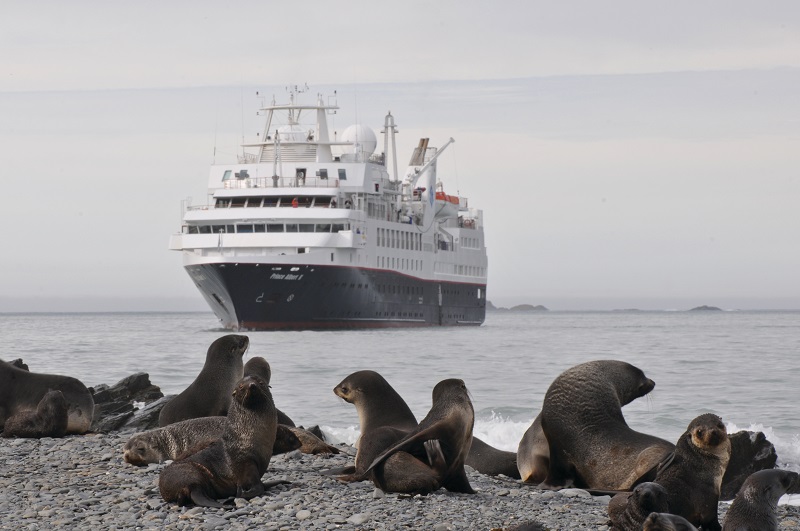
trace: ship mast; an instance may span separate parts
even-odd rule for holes
[[[393,181],[398,182],[397,158],[395,134],[398,132],[395,124],[393,116],[389,110],[385,118],[384,128],[382,132],[384,135],[384,150],[385,164],[387,163],[389,134],[391,133],[393,166]]]

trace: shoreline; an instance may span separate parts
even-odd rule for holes
[[[181,507],[163,502],[158,490],[158,476],[165,463],[136,467],[122,461],[122,446],[134,432],[114,432],[107,434],[91,434],[54,439],[0,439],[0,487],[5,494],[0,501],[0,529],[85,529],[91,526],[98,529],[242,529],[432,529],[438,531],[461,529],[503,529],[533,520],[552,530],[583,529],[608,530],[607,496],[594,497],[577,488],[557,492],[545,491],[508,478],[486,476],[467,468],[469,479],[477,494],[472,495],[453,493],[441,489],[426,496],[383,494],[368,481],[344,484],[319,472],[353,463],[350,455],[318,456],[294,452],[273,457],[263,480],[284,479],[292,483],[271,488],[266,495],[247,500],[236,499],[234,507],[223,509]],[[800,507],[782,505],[779,509],[780,529],[800,529]],[[720,503],[720,521],[729,504]],[[344,445],[343,449],[354,453],[352,447]]]

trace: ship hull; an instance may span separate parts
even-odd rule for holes
[[[187,271],[222,324],[231,330],[280,330],[386,328],[466,325],[479,325],[484,322],[486,301],[485,284],[462,283],[427,280],[390,271],[364,268],[292,264],[212,263],[185,266]]]

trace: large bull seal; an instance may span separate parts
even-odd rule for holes
[[[568,369],[555,379],[546,392],[541,413],[542,430],[548,442],[549,454],[548,474],[542,486],[551,488],[568,486],[609,490],[629,490],[657,465],[660,460],[673,449],[673,444],[659,438],[632,430],[626,423],[621,411],[621,407],[651,391],[656,384],[639,369],[629,363],[613,360],[601,360],[587,362]]]
[[[187,419],[211,416],[225,416],[231,401],[231,393],[243,374],[243,356],[249,345],[248,336],[230,334],[215,340],[208,349],[204,366],[194,381],[182,392],[169,401],[162,409],[159,416],[159,426],[161,427]]]
[[[432,394],[432,408],[416,429],[376,457],[366,470],[365,475],[373,471],[372,477],[374,484],[382,490],[391,492],[426,493],[442,487],[454,492],[473,493],[464,468],[465,461],[471,445],[474,420],[474,410],[465,383],[459,379],[449,379],[439,382],[434,388]]]
[[[164,500],[182,505],[193,504],[210,507],[224,507],[216,499],[234,497],[248,499],[263,494],[267,488],[277,483],[265,484],[260,481],[270,462],[277,426],[277,414],[268,386],[257,376],[248,376],[239,381],[234,391],[224,431],[221,437],[209,446],[185,459],[176,461],[164,468],[159,476],[159,489]]]
[[[94,409],[94,402],[90,392],[83,383],[74,378],[67,376],[33,373],[0,360],[0,430],[4,427],[6,419],[20,411],[29,410],[35,410],[48,391],[53,390],[60,391],[66,400],[68,411],[67,434],[82,434],[90,430]]]

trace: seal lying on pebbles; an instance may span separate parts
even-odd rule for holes
[[[60,438],[66,434],[68,421],[68,408],[67,403],[62,392],[50,390],[46,393],[39,403],[36,410],[21,410],[7,419],[1,436],[9,438],[13,437],[36,438],[47,437]]]
[[[194,381],[182,392],[169,401],[160,412],[159,423],[160,427],[191,418],[226,415],[231,399],[231,393],[243,374],[243,364],[242,357],[250,344],[247,336],[231,334],[217,339],[209,346],[203,368]]]
[[[0,429],[4,429],[6,420],[20,411],[37,409],[39,404],[49,390],[60,391],[66,401],[68,410],[66,434],[83,434],[90,430],[94,411],[94,403],[91,393],[81,381],[68,376],[34,373],[0,360]]]
[[[609,503],[608,512],[611,523],[616,531],[640,531],[646,518],[653,512],[668,512],[667,491],[663,486],[652,482],[645,482],[636,486],[632,492],[616,494]]]
[[[271,458],[277,426],[277,414],[267,384],[255,375],[240,379],[234,390],[223,434],[220,438],[204,449],[182,460],[175,461],[163,469],[159,478],[159,489],[164,500],[182,505],[193,504],[210,507],[225,507],[216,499],[233,497],[248,499],[263,494],[266,489],[283,481],[262,483],[261,478],[267,469]]]
[[[680,438],[672,455],[659,467],[655,481],[667,490],[668,496],[669,512],[684,517],[691,523],[704,529],[717,531],[721,529],[717,513],[722,479],[730,457],[731,444],[721,418],[708,412],[691,421],[686,431]]]
[[[179,459],[187,456],[206,447],[221,437],[228,418],[219,416],[190,419],[152,430],[133,435],[126,443],[123,448],[123,457],[126,462],[136,466],[143,466],[147,464]],[[289,427],[278,425],[271,455],[277,455],[301,448],[302,443]]]
[[[666,513],[660,513],[654,512],[649,515],[645,521],[642,528],[643,531],[698,531],[696,527],[690,523],[684,518],[677,515]]]
[[[454,492],[474,493],[464,469],[464,464],[471,445],[474,420],[474,410],[465,383],[459,379],[449,379],[439,382],[434,388],[432,394],[432,408],[416,429],[379,455],[365,471],[365,475],[374,470],[372,477],[374,483],[383,491],[414,493],[427,493],[442,487]]]
[[[565,371],[555,379],[546,392],[541,413],[542,430],[548,442],[549,456],[548,474],[541,487],[550,488],[573,486],[583,488],[614,490],[628,490],[643,479],[674,447],[671,443],[662,439],[632,430],[625,421],[620,408],[653,390],[655,383],[638,368],[628,363],[614,360],[599,360],[580,364]]]
[[[722,530],[727,531],[760,530],[767,531],[778,531],[778,520],[776,514],[778,500],[785,494],[791,494],[800,493],[800,474],[791,471],[778,469],[757,471],[749,476],[745,481],[726,514]]]

